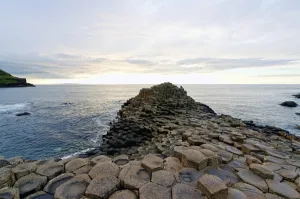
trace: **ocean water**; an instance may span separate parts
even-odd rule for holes
[[[28,159],[40,159],[52,157],[64,157],[91,149],[101,144],[101,137],[109,128],[108,124],[116,117],[117,112],[126,100],[137,95],[140,89],[146,87],[150,87],[150,85],[45,85],[32,88],[5,88],[0,89],[0,156],[11,157],[18,156],[22,156]],[[198,101],[209,105],[213,110],[219,114],[228,114],[244,120],[252,120],[259,124],[268,125],[272,125],[283,128],[296,135],[300,135],[300,131],[295,128],[296,124],[300,125],[300,117],[294,113],[300,112],[300,107],[294,108],[287,108],[279,105],[282,101],[293,100],[300,104],[300,100],[293,97],[290,95],[300,92],[300,85],[182,85],[191,97]],[[30,116],[18,117],[14,114],[27,111],[30,112]]]

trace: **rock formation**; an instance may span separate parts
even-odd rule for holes
[[[34,85],[27,82],[25,78],[21,78],[15,77],[8,73],[0,69],[0,87],[34,87]]]
[[[183,88],[179,88],[169,83],[165,83],[148,89],[144,89],[135,97],[127,101],[123,106],[107,134],[103,139],[103,143],[99,150],[66,159],[56,159],[27,161],[20,157],[8,159],[0,159],[0,198],[38,198],[77,199],[100,198],[117,199],[122,198],[135,199],[139,198],[144,199],[160,198],[165,199],[248,199],[253,198],[257,199],[286,198],[293,199],[300,198],[300,145],[299,138],[277,128],[267,127],[262,128],[229,116],[216,114],[206,105],[196,102],[186,94]]]
[[[298,105],[296,102],[292,101],[286,101],[280,104],[280,105],[288,107],[297,107]]]

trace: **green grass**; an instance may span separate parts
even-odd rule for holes
[[[26,80],[24,79],[22,79],[15,77],[8,73],[0,69],[0,86],[3,86],[15,84],[20,84],[25,83]]]

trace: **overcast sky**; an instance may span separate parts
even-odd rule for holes
[[[49,1],[31,0],[0,0],[0,68],[17,76],[26,77],[33,83],[157,83],[168,81],[175,83],[279,83],[289,83],[300,84],[300,0],[156,0],[91,0],[87,1],[77,0],[53,0]]]

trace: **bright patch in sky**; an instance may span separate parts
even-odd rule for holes
[[[103,1],[96,0],[84,1],[78,0],[26,1],[16,0],[0,1],[0,68],[17,76],[27,77],[30,82],[37,84],[52,84],[69,83],[92,84],[154,84],[168,81],[181,84],[300,84],[300,0],[253,0],[249,1],[231,0],[125,0],[117,0]]]

